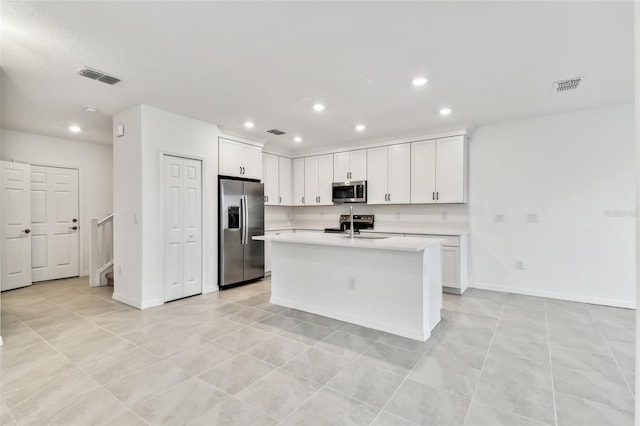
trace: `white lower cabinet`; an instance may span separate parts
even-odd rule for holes
[[[426,237],[433,238],[440,238],[445,240],[441,246],[442,276],[442,281],[443,291],[447,293],[459,294],[463,294],[466,290],[468,286],[468,280],[467,243],[468,237],[465,233],[459,236],[447,236],[428,234],[405,234],[405,237],[409,237],[422,238]]]

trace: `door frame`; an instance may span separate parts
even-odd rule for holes
[[[78,218],[79,222],[78,235],[79,240],[78,255],[79,277],[89,276],[88,261],[85,270],[83,266],[83,253],[85,249],[83,234],[84,213],[82,208],[84,199],[83,193],[81,190],[83,183],[83,168],[79,166],[66,164],[35,161],[25,161],[18,159],[13,159],[9,160],[1,160],[3,161],[14,162],[26,164],[33,166],[60,168],[78,170]]]
[[[202,245],[201,258],[201,270],[202,274],[201,291],[201,295],[211,291],[205,291],[208,274],[208,268],[206,268],[207,251],[207,247],[204,236],[207,235],[208,228],[205,219],[208,210],[206,206],[204,194],[209,192],[210,188],[206,178],[206,157],[187,154],[169,150],[164,150],[160,149],[158,159],[159,197],[159,205],[163,208],[159,208],[160,214],[160,221],[162,225],[163,257],[163,261],[165,254],[166,238],[165,231],[166,227],[165,208],[165,192],[164,157],[169,156],[186,159],[200,161],[201,165],[201,234],[200,236]],[[165,272],[163,267],[162,277],[163,303],[166,303]]]

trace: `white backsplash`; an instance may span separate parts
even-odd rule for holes
[[[430,226],[440,224],[450,226],[467,226],[469,221],[468,204],[430,205],[379,205],[353,204],[355,214],[375,214],[375,224],[382,226]],[[349,204],[344,205],[291,207],[265,206],[265,224],[267,229],[273,229],[279,227],[314,227],[321,228],[338,226],[338,222],[340,214],[349,214]]]

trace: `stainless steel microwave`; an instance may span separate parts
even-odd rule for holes
[[[332,184],[332,198],[334,203],[367,203],[367,181],[348,181],[346,182],[336,182]]]

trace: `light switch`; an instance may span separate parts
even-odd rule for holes
[[[123,124],[119,124],[117,127],[117,137],[123,137],[125,133],[125,129]]]

